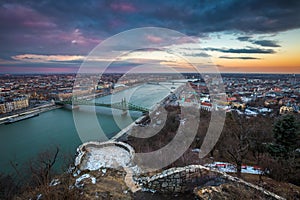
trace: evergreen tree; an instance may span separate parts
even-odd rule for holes
[[[290,153],[295,151],[297,147],[298,143],[298,141],[297,143],[298,137],[297,126],[295,118],[293,115],[285,115],[275,123],[273,130],[274,143],[270,144],[268,149],[272,156],[276,157],[287,158],[290,154]]]

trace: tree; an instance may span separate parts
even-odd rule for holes
[[[299,134],[297,122],[293,115],[285,115],[276,122],[273,128],[273,137],[274,141],[268,144],[268,150],[274,161],[277,165],[270,165],[269,167],[270,171],[270,175],[277,180],[287,180],[294,183],[299,184],[299,164],[300,158],[297,149],[299,146]]]
[[[43,152],[38,155],[37,159],[29,163],[30,173],[31,173],[33,185],[48,185],[52,178],[53,174],[53,167],[57,160],[59,152],[59,148],[57,146],[55,152],[50,150]]]
[[[236,165],[237,171],[237,176],[241,178],[241,172],[243,160],[244,160],[249,150],[250,145],[249,138],[252,131],[252,127],[246,125],[253,119],[247,119],[246,117],[238,115],[236,112],[228,113],[228,114],[226,118],[225,125],[221,139],[222,140],[219,145],[220,145],[220,151],[224,151],[229,160],[233,161]]]
[[[298,145],[299,134],[298,134],[296,121],[294,116],[292,115],[285,115],[275,123],[273,130],[274,143],[269,144],[268,149],[270,153],[273,157],[277,157],[281,158],[286,159],[297,149]]]
[[[273,139],[272,134],[272,127],[273,119],[269,117],[258,115],[253,121],[252,128],[253,126],[253,131],[251,131],[249,139],[250,143],[250,149],[249,149],[252,153],[252,155],[256,162],[256,165],[262,167],[262,168],[264,172],[263,164],[265,164],[266,155],[267,151],[267,144]],[[258,179],[261,184],[262,182],[262,177],[263,173],[259,173]],[[246,158],[251,159],[251,156]]]
[[[14,195],[16,194],[19,189],[19,188],[14,179],[15,178],[9,175],[6,175],[2,173],[0,173],[0,199],[13,199]]]
[[[249,139],[250,143],[250,151],[252,152],[252,156],[255,158],[256,162],[257,165],[260,166],[260,162],[264,153],[267,153],[266,143],[267,145],[273,139],[272,134],[272,125],[273,121],[271,118],[263,116],[257,116],[253,122],[252,127],[253,125],[253,130],[250,135]]]

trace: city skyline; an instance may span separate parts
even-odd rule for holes
[[[167,46],[182,55],[197,63],[199,58],[203,58],[217,67],[220,72],[255,73],[300,73],[300,50],[299,46],[300,24],[300,8],[298,0],[286,2],[280,1],[196,1],[182,2],[166,1],[162,2],[158,1],[96,1],[92,0],[84,2],[66,0],[57,2],[49,1],[34,2],[36,1],[1,1],[0,6],[0,73],[75,73],[91,51],[100,43],[106,39],[121,32],[136,28],[149,27],[160,27],[174,30],[187,35],[197,43],[192,45],[183,40],[181,44],[171,45],[169,40]],[[134,52],[118,60],[112,72],[123,72],[136,66],[140,66],[139,71],[144,72],[151,71],[153,65],[165,67],[170,64],[169,55],[164,52],[153,49],[153,50]],[[150,32],[145,37],[145,41],[153,44],[165,42],[166,38],[157,37]],[[189,67],[179,61],[170,63],[184,72],[190,72]],[[110,61],[115,62],[111,57],[93,57],[96,62]],[[145,67],[144,63],[153,64]]]

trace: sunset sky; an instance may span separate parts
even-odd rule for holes
[[[183,41],[172,45],[172,37],[165,45],[181,55],[198,62],[200,57],[210,61],[222,72],[283,73],[300,73],[300,1],[253,0],[193,1],[170,1],[154,0],[144,1],[138,0],[134,1],[62,0],[57,1],[45,0],[38,1],[30,0],[1,0],[0,5],[0,73],[53,73],[76,72],[81,64],[96,46],[107,39],[119,33],[132,29],[146,27],[157,27],[170,29],[186,35],[197,42],[193,44]],[[165,52],[151,49],[146,51],[138,51],[127,54],[120,59],[114,68],[114,72],[123,72],[130,65],[141,65],[141,70],[145,61],[160,65],[170,62],[170,56]],[[144,36],[146,41],[154,45],[165,42],[166,38],[148,32]],[[92,58],[95,63],[109,60],[115,62],[114,58],[100,55]],[[189,68],[183,64],[181,68],[188,72]],[[112,49],[125,54],[124,49]],[[133,36],[129,43],[136,42]],[[182,65],[176,58],[176,65]]]

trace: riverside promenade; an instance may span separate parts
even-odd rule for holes
[[[62,106],[50,104],[51,103],[43,105],[37,107],[31,108],[16,114],[8,115],[10,116],[1,117],[0,120],[0,125],[5,123],[6,122],[10,119],[13,119],[18,117],[23,116],[29,115],[35,113],[33,114],[37,114],[45,112],[56,109],[61,108],[62,108]]]

